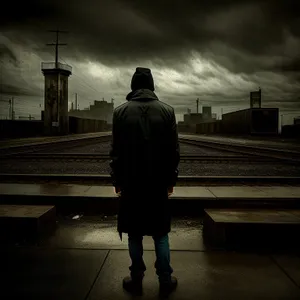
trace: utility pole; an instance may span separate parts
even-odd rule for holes
[[[12,106],[11,101],[12,103],[11,99],[7,100],[9,101],[9,119],[12,119]]]
[[[14,106],[14,97],[12,97],[11,102],[11,117],[13,121],[15,117]]]
[[[198,113],[199,99],[198,97],[196,101],[197,109],[197,113]]]
[[[0,102],[8,102],[9,106],[9,110],[8,115],[9,115],[8,118],[10,118],[11,112],[11,99],[7,100],[3,100],[2,97],[2,93],[1,96]],[[7,120],[7,117],[6,118]]]
[[[75,93],[75,110],[78,110],[78,104],[77,93]]]
[[[56,29],[58,30],[50,30],[47,32],[52,32],[56,33],[56,43],[49,43],[45,45],[50,46],[55,46],[55,67],[57,70],[58,66],[58,46],[64,46],[68,44],[64,43],[59,43],[59,33],[68,33],[67,31],[63,31]]]

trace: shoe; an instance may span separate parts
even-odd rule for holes
[[[130,276],[128,276],[123,279],[123,288],[128,292],[132,294],[139,295],[143,294],[142,293],[142,285],[143,277],[135,279],[134,279]]]
[[[161,295],[166,296],[170,294],[170,293],[176,289],[178,282],[176,277],[172,276],[171,275],[171,280],[168,282],[160,282],[159,287],[159,291]]]

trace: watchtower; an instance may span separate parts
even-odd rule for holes
[[[67,135],[69,132],[68,102],[68,79],[72,72],[72,67],[68,65],[57,62],[42,62],[41,67],[43,74],[45,78],[44,103],[44,133],[47,135]]]

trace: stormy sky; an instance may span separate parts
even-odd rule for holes
[[[280,107],[281,113],[292,114],[300,114],[300,3],[296,0],[263,0],[219,0],[199,1],[153,0],[149,1],[125,0],[97,0],[74,1],[48,0],[30,1],[8,1],[0,19],[1,96],[2,112],[4,111],[5,100],[13,95],[21,113],[27,114],[43,105],[43,88],[44,80],[41,70],[41,61],[54,61],[54,47],[45,44],[55,42],[55,35],[47,30],[57,29],[69,31],[60,35],[60,42],[68,44],[59,48],[59,60],[72,66],[73,73],[69,80],[69,102],[73,101],[77,92],[80,108],[88,107],[94,100],[115,98],[115,107],[124,102],[126,94],[130,91],[130,81],[135,68],[139,66],[151,68],[155,83],[156,93],[160,99],[174,107],[179,121],[188,108],[196,110],[196,100],[199,96],[201,105],[211,105],[216,113],[225,112],[249,107],[249,92],[262,87],[262,107]]]

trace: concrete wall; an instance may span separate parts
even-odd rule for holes
[[[105,120],[108,124],[112,124],[112,119],[114,107],[114,103],[109,103],[105,101],[99,101],[95,100],[93,105],[90,105],[89,109],[79,110],[75,110],[71,109],[69,112],[69,116],[73,116],[75,117],[88,119]]]
[[[202,122],[203,120],[202,114],[200,113],[192,113],[190,114],[184,114],[184,123],[188,125],[195,125]]]
[[[43,136],[44,125],[43,121],[37,120],[0,120],[0,139],[17,138],[32,137],[39,136]]]
[[[196,133],[199,134],[210,134],[221,133],[222,126],[222,122],[220,121],[214,121],[216,122],[212,122],[197,124],[196,127]]]
[[[22,138],[40,136],[44,136],[44,122],[40,120],[0,120],[0,139]],[[69,133],[75,134],[84,133],[94,132],[111,131],[111,125],[107,124],[106,121],[101,120],[97,120],[85,119],[73,117],[69,117]]]
[[[178,124],[177,127],[178,132],[181,133],[196,133],[196,125],[190,125],[182,124]]]
[[[106,121],[100,120],[79,118],[70,116],[69,119],[69,132],[75,134],[83,133],[96,132],[106,131],[109,130]]]
[[[299,138],[300,138],[300,124],[296,124],[292,125],[286,125],[282,127],[281,135],[284,137]]]

